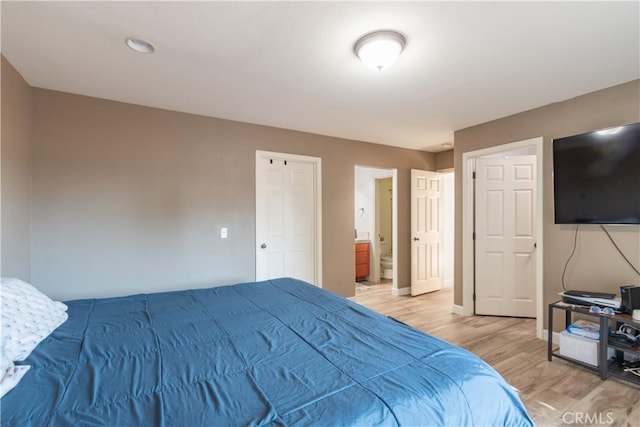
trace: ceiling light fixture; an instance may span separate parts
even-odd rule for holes
[[[443,143],[440,145],[444,148],[450,148],[454,145],[451,143]]]
[[[142,53],[149,54],[154,52],[155,50],[154,46],[150,43],[144,40],[130,37],[126,39],[125,38],[125,42],[128,47],[137,52]]]
[[[398,58],[405,46],[407,41],[405,37],[401,33],[391,30],[382,30],[369,33],[361,37],[354,45],[354,52],[366,66],[375,70],[380,71],[392,65]]]

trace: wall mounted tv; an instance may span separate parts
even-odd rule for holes
[[[555,139],[553,145],[554,212],[556,224],[640,224],[640,122],[634,124]]]

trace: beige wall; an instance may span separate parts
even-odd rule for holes
[[[454,149],[448,150],[436,153],[435,158],[436,167],[436,171],[442,171],[453,170],[454,166]]]
[[[30,154],[31,110],[30,89],[27,84],[6,59],[2,55],[1,60],[1,195],[1,273],[2,277],[16,277],[26,281],[30,281]]]
[[[254,280],[254,168],[255,150],[280,151],[323,158],[323,228],[324,287],[346,296],[353,295],[354,165],[398,169],[399,242],[409,242],[409,169],[446,170],[453,164],[459,171],[462,153],[543,135],[545,143],[544,168],[545,303],[555,299],[560,289],[560,275],[572,242],[573,227],[553,225],[551,193],[551,142],[553,138],[640,120],[639,102],[640,82],[636,81],[455,132],[455,150],[432,154],[131,105],[29,87],[3,57],[2,62],[2,273],[23,277],[57,298],[102,296],[211,285]],[[621,283],[639,283],[598,228],[586,226],[581,231],[578,251],[568,270],[569,286],[615,291]],[[637,227],[611,227],[611,233],[633,262],[640,261],[640,232]],[[456,208],[455,304],[462,304],[461,211]],[[399,285],[408,286],[410,270],[409,243],[399,246]],[[220,226],[229,226],[230,238],[222,242],[217,235]],[[456,179],[456,206],[461,206],[461,181]]]
[[[572,249],[575,226],[554,224],[552,190],[552,156],[551,145],[554,138],[582,133],[593,130],[640,121],[640,80],[631,82],[588,94],[582,96],[455,132],[455,171],[462,171],[462,153],[541,136],[544,138],[544,175],[543,180],[544,202],[544,304],[559,299],[558,292],[562,291],[561,280],[563,267]],[[640,279],[619,255],[599,226],[583,225],[580,229],[578,248],[567,270],[568,288],[607,291],[618,293],[620,284],[640,284]],[[462,211],[462,179],[457,179],[455,185],[456,189],[455,264],[455,304],[462,305]],[[637,269],[640,265],[640,226],[608,226],[612,236]]]
[[[410,277],[409,210],[410,168],[435,170],[434,154],[167,111],[40,89],[33,89],[32,182],[32,282],[56,298],[94,297],[252,281],[255,276],[255,150],[266,150],[321,157],[323,180],[323,283],[325,288],[345,296],[354,295],[354,164],[398,169],[399,235],[399,286],[408,286]],[[229,240],[219,240],[218,231],[221,226],[229,227]]]

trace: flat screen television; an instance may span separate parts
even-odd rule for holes
[[[553,145],[554,213],[556,224],[640,224],[640,122],[634,124],[555,139]]]

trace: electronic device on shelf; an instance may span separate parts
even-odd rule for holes
[[[567,292],[561,292],[558,294],[562,296],[562,301],[567,304],[579,305],[587,307],[593,306],[606,307],[612,308],[615,310],[619,310],[621,305],[621,301],[619,297],[608,298],[588,297],[584,297],[572,295],[568,295]]]
[[[575,290],[569,290],[564,292],[564,295],[581,297],[586,298],[596,298],[613,299],[616,295],[613,293],[597,292],[593,291]]]
[[[621,303],[621,311],[626,314],[631,314],[634,309],[640,309],[640,287],[632,285],[624,285],[620,287]]]

